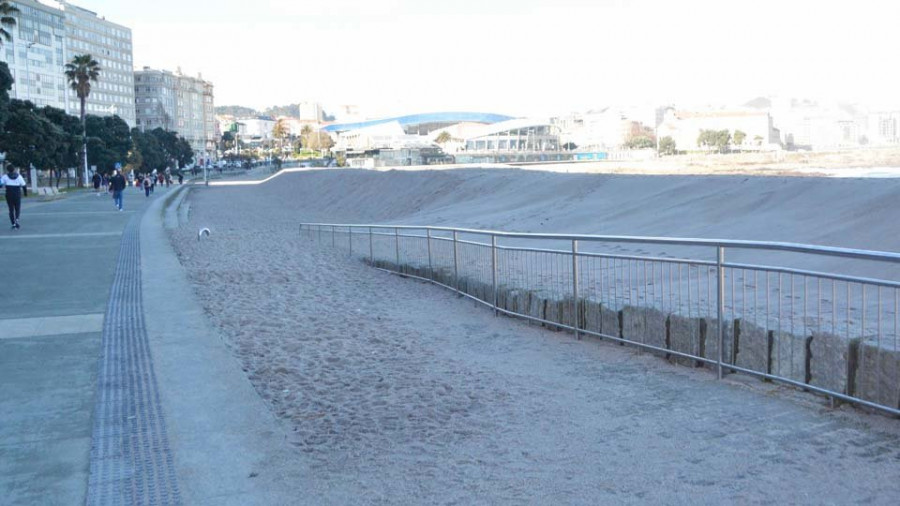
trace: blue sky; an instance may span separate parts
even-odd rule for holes
[[[653,103],[695,104],[742,101],[762,94],[843,99],[897,106],[896,20],[900,18],[900,5],[889,1],[822,2],[758,0],[752,2],[581,0],[327,0],[185,1],[80,0],[73,2],[133,29],[136,68],[146,65],[202,74],[216,85],[216,103],[260,107],[312,99],[328,104],[357,104],[373,114],[418,112],[428,110],[480,110],[516,115],[557,113],[612,104]]]

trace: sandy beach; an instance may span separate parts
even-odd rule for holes
[[[241,363],[250,382],[285,428],[288,443],[308,459],[325,495],[308,503],[407,504],[557,504],[730,502],[849,503],[893,504],[900,493],[900,429],[894,420],[845,407],[829,411],[819,398],[737,376],[720,383],[706,371],[678,367],[652,356],[607,343],[575,340],[570,336],[493,314],[440,288],[386,274],[301,238],[298,222],[388,223],[445,225],[525,231],[682,236],[777,240],[900,251],[896,228],[900,181],[845,179],[578,175],[509,170],[493,171],[380,172],[325,170],[287,175],[260,186],[195,188],[184,202],[182,223],[170,236],[208,318]],[[212,237],[197,241],[199,227],[210,227]]]

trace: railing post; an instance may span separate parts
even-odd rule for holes
[[[721,246],[717,246],[717,310],[718,340],[717,375],[718,379],[722,379],[723,375],[723,352],[725,332],[724,318],[725,280],[724,266],[725,258],[725,249]]]
[[[458,232],[454,230],[453,233],[453,251],[454,273],[454,287],[457,293],[460,294],[459,284],[458,263]]]
[[[373,267],[374,265],[374,255],[373,238],[374,240],[373,234],[372,227],[369,227],[370,257],[370,263]]]
[[[400,264],[399,241],[399,229],[395,227],[395,242],[396,264],[396,270],[399,274],[400,270]]]
[[[331,226],[332,232],[332,246],[334,249],[336,245],[335,240],[335,226],[333,225]]]
[[[352,233],[353,227],[348,225],[349,250],[349,255],[352,259]]]
[[[492,248],[492,283],[493,301],[492,305],[494,309],[495,316],[499,316],[499,313],[497,305],[497,257],[497,240],[496,236],[492,234],[491,238]]]
[[[579,291],[579,286],[578,282],[579,278],[578,259],[577,260],[578,246],[578,240],[572,240],[572,258],[573,262],[572,266],[573,280],[573,305],[572,312],[574,320],[573,325],[575,337],[577,339],[581,339],[579,328],[580,316]]]
[[[435,281],[432,259],[431,234],[431,228],[426,229],[427,233],[427,248],[428,256],[429,276],[432,281]]]

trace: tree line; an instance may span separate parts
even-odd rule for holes
[[[136,128],[129,128],[128,124],[118,116],[98,116],[85,114],[85,104],[91,90],[91,82],[97,82],[101,72],[98,62],[88,54],[75,56],[66,66],[65,75],[81,104],[81,117],[71,116],[61,109],[49,106],[40,107],[27,100],[11,99],[9,93],[14,82],[7,63],[0,61],[0,151],[5,151],[7,162],[22,170],[32,167],[49,171],[58,184],[63,171],[88,164],[95,166],[100,173],[109,173],[119,164],[138,172],[150,172],[155,169],[180,168],[193,160],[193,151],[188,142],[175,133],[159,128],[146,132]],[[12,41],[11,28],[16,26],[18,9],[7,1],[0,1],[0,44]]]
[[[173,132],[158,128],[145,132],[128,126],[119,116],[105,116],[85,115],[84,134],[78,117],[67,114],[64,110],[49,106],[39,107],[27,100],[10,99],[9,94],[13,80],[6,62],[0,62],[0,150],[7,151],[7,162],[19,168],[25,169],[31,166],[50,171],[58,183],[63,172],[70,168],[79,167],[82,145],[86,139],[90,165],[96,166],[99,173],[110,173],[117,163],[137,172],[150,172],[155,169],[182,167],[193,160],[193,151],[187,141]]]

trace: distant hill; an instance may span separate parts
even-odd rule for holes
[[[248,107],[233,105],[227,106],[219,106],[215,107],[215,114],[220,115],[228,115],[240,117],[258,116],[259,112],[254,109]]]
[[[747,107],[759,109],[768,109],[772,107],[772,103],[771,100],[765,97],[757,97],[743,104]]]
[[[220,115],[229,115],[239,117],[247,117],[266,116],[274,118],[284,116],[296,118],[300,116],[300,104],[290,104],[281,106],[271,106],[261,111],[258,111],[252,108],[235,105],[219,106],[215,108],[215,114]],[[328,117],[326,113],[326,121]],[[334,121],[332,116],[331,121]]]
[[[266,109],[263,112],[264,115],[275,117],[283,116],[294,117],[300,117],[299,104],[291,104],[284,106],[273,106]]]

